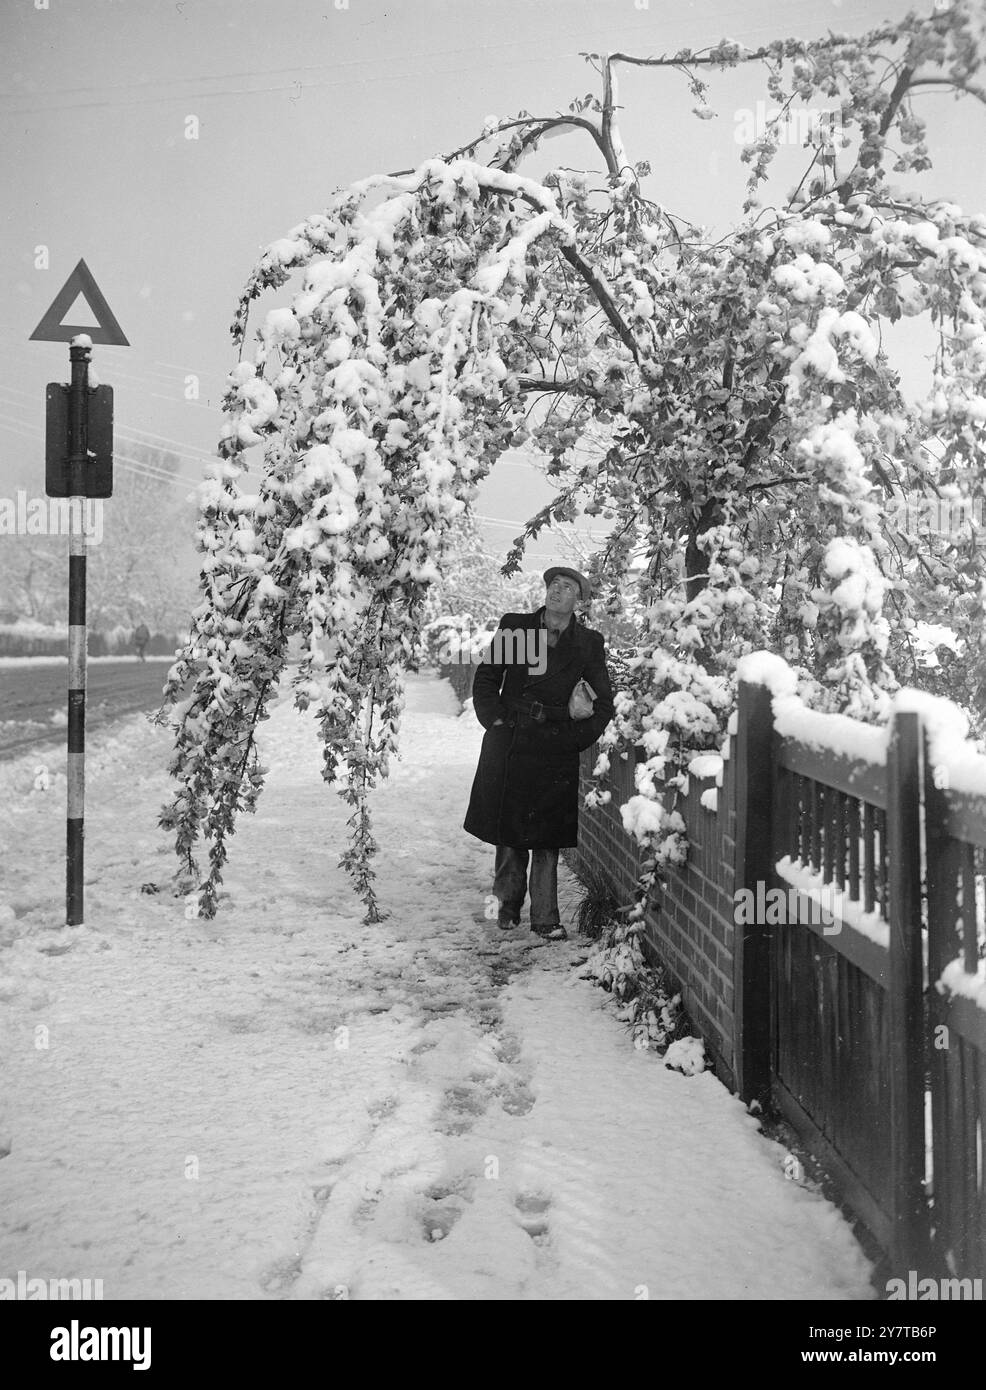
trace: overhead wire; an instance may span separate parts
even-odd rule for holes
[[[21,425],[29,430],[36,431],[40,434],[40,427],[28,420],[19,420],[19,418],[14,416],[5,416],[0,410],[0,420],[12,421],[16,424]],[[147,467],[153,468],[168,477],[176,477],[168,469],[150,460],[139,459],[137,463],[143,463]],[[125,445],[142,445],[147,442],[142,439],[124,439]],[[187,459],[188,463],[217,463],[218,459]],[[25,409],[16,402],[0,402],[14,409]],[[149,448],[157,448],[157,445],[150,445]],[[127,457],[127,455],[123,455],[120,457]],[[174,453],[174,450],[167,451]]]
[[[149,431],[145,430],[114,420],[114,430],[135,436],[128,441],[133,444],[145,444],[149,447],[157,447],[147,441],[151,439],[162,441],[170,446],[169,452],[178,453],[191,463],[215,463],[219,457],[215,453],[211,455],[197,446]],[[4,385],[0,385],[0,392],[21,397],[32,407],[35,403],[35,399],[30,393]],[[13,408],[27,409],[27,404],[21,406],[20,402],[0,402],[0,404],[7,404]]]
[[[189,478],[184,475],[170,472],[115,450],[112,459],[127,471],[138,473],[152,481],[168,483],[186,488],[198,488],[203,480]],[[28,423],[0,413],[0,429],[29,440],[33,443],[43,443],[42,430]]]
[[[196,99],[203,100],[242,95],[261,95],[298,89],[302,92],[330,88],[365,87],[374,83],[406,80],[432,82],[436,76],[459,76],[477,69],[461,65],[436,71],[435,60],[464,54],[476,56],[478,67],[488,71],[490,53],[513,48],[531,49],[532,40],[527,38],[443,50],[430,49],[412,57],[421,57],[424,65],[421,71],[356,76],[317,82],[293,80],[264,87],[231,88],[211,91],[182,91],[162,96],[141,95],[131,100],[117,99],[57,103],[46,93],[42,105],[11,107],[4,112],[8,115],[41,114],[70,110],[153,104]],[[151,83],[122,83],[61,89],[57,96],[82,96],[110,91],[126,92],[163,84],[222,82],[276,76],[285,73],[320,71],[335,72],[339,69],[381,65],[381,56],[375,53],[371,56],[328,63],[210,74],[173,75],[156,79]],[[554,63],[583,56],[587,49],[559,53],[543,47],[534,57],[512,59],[512,67]],[[636,42],[636,33],[652,35],[656,26],[652,19],[637,25],[621,26],[620,47],[625,46],[625,36]],[[9,91],[0,93],[0,102],[22,102],[42,93]],[[745,4],[719,15],[719,23],[728,23],[733,16],[749,13]],[[745,31],[747,38],[769,33],[776,37],[776,26],[759,26]],[[611,28],[603,36],[603,51],[607,51],[614,36]],[[586,45],[597,43],[590,33],[581,40]],[[746,47],[756,47],[743,40],[736,39]],[[809,0],[813,9],[816,0]]]
[[[435,77],[447,75],[458,76],[477,68],[487,70],[489,65],[488,53],[503,47],[530,48],[530,40],[513,40],[504,44],[448,50],[432,50],[419,54],[424,63],[421,71],[381,74],[303,83],[296,80],[264,87],[231,88],[211,91],[184,91],[161,96],[140,96],[129,100],[122,98],[57,103],[48,97],[41,106],[14,106],[3,111],[7,115],[46,114],[59,111],[156,104],[179,101],[204,100],[243,95],[261,95],[298,89],[302,92],[327,88],[365,87],[379,82],[418,81],[432,82]],[[543,65],[581,56],[580,49],[560,54],[543,51],[532,57],[514,59],[512,66]],[[458,53],[470,53],[477,57],[477,65],[472,69],[463,66],[435,69],[435,59],[452,56]],[[241,79],[235,74],[213,74],[178,79],[160,78],[154,85],[179,80],[213,82]],[[124,91],[149,84],[118,84],[114,89],[101,86],[75,89],[58,95],[97,93],[112,90]],[[377,55],[372,58],[348,60],[343,64],[314,65],[314,69],[369,64],[379,68],[381,58]],[[245,78],[271,76],[284,72],[312,70],[308,68],[255,70],[241,75]],[[0,101],[25,101],[36,93],[0,92]],[[594,42],[588,36],[584,42]]]

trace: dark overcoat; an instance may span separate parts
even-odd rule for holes
[[[526,849],[571,847],[577,844],[579,793],[579,753],[595,742],[614,716],[614,705],[602,634],[577,622],[574,616],[554,647],[546,648],[546,630],[541,651],[546,651],[546,663],[536,659],[535,667],[545,666],[541,674],[509,658],[511,652],[532,651],[519,635],[513,644],[495,639],[475,673],[472,692],[475,714],[486,730],[464,825],[467,832],[488,843]],[[562,719],[539,723],[511,708],[512,699],[535,700],[555,708],[567,705],[575,685],[583,676],[597,695],[593,715],[584,720]],[[533,613],[507,613],[500,619],[499,629],[538,632],[545,611],[543,607]],[[492,659],[498,654],[508,658],[505,662]]]

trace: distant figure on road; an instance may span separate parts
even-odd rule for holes
[[[141,661],[145,661],[145,652],[150,636],[149,630],[143,622],[136,629],[134,635],[134,641],[137,653]]]

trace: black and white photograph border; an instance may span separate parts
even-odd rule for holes
[[[163,1309],[171,1302],[275,1306],[316,1301],[715,1301],[729,1317],[767,1303],[791,1363],[945,1361],[946,1331],[976,1317],[986,1275],[986,202],[986,13],[980,0],[702,0],[404,0],[2,1],[3,321],[0,332],[0,1300],[45,1307],[29,1356],[160,1369],[176,1351]]]

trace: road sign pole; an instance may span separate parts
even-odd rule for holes
[[[119,346],[130,345],[84,260],[80,260],[31,336],[32,340],[70,343],[71,384],[49,383],[46,389],[46,495],[69,498],[69,565],[66,902],[67,925],[83,925],[84,901],[85,706],[87,661],[85,501],[112,496],[112,443],[113,395],[111,387],[88,388],[88,367],[93,342]],[[62,321],[80,294],[96,318],[99,327],[88,329]]]
[[[71,375],[69,410],[69,551],[67,793],[66,892],[66,921],[69,926],[84,924],[85,705],[87,665],[86,589],[86,546],[84,523],[88,453],[88,365],[91,354],[91,346],[73,341],[70,347]]]

